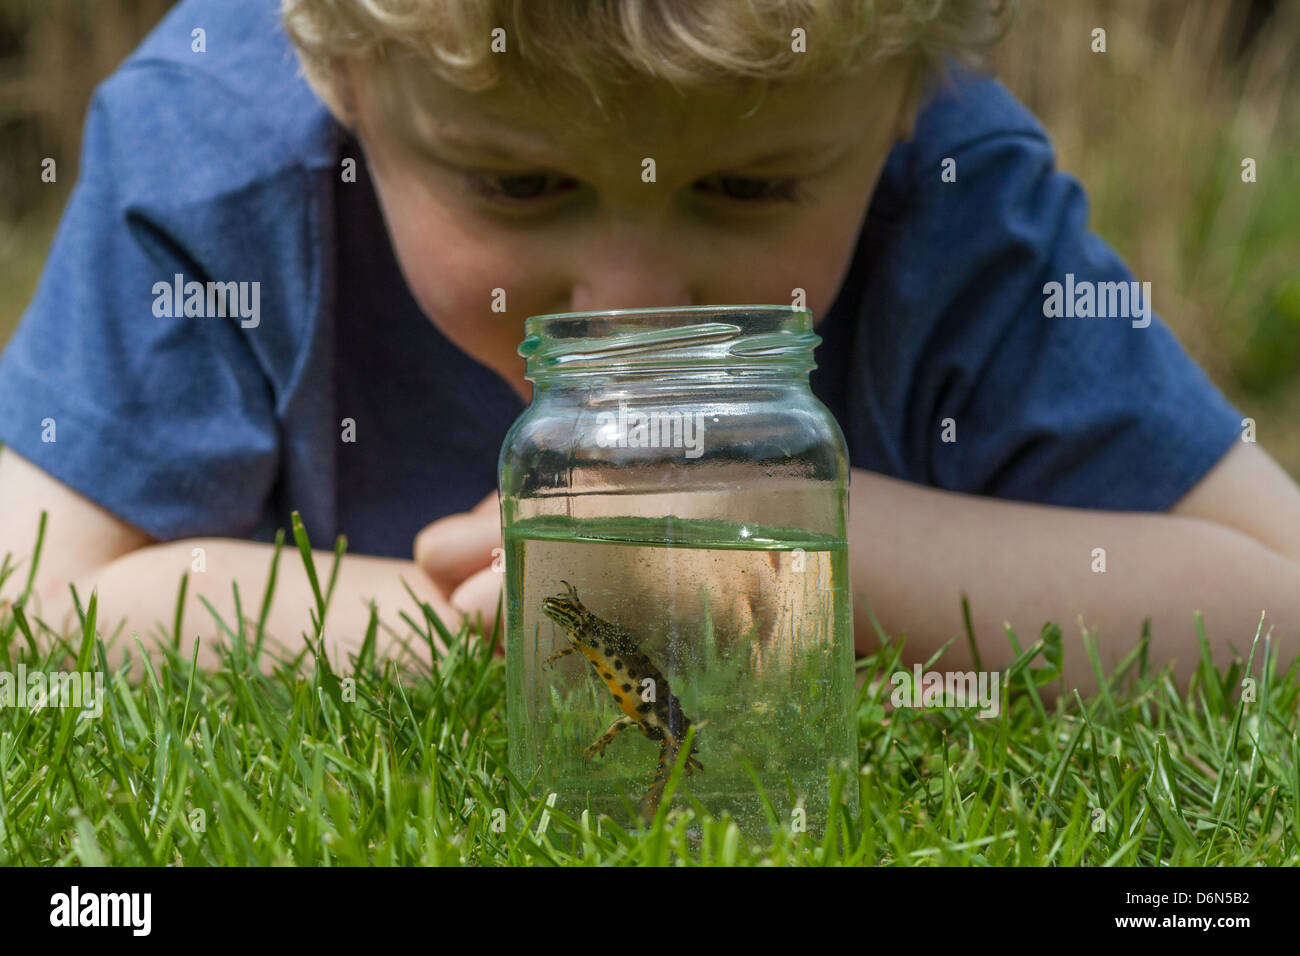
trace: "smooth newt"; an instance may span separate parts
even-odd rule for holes
[[[624,715],[614,722],[597,741],[583,750],[587,761],[597,754],[603,755],[606,747],[620,731],[636,725],[648,739],[660,741],[660,751],[654,783],[648,798],[653,797],[655,805],[669,768],[676,759],[691,723],[662,673],[641,650],[627,630],[616,624],[596,616],[583,605],[574,586],[563,580],[568,594],[543,599],[542,611],[563,629],[571,645],[547,659],[546,665],[576,651],[581,652],[608,689]],[[693,745],[685,763],[685,773],[705,769],[694,756],[696,749]]]

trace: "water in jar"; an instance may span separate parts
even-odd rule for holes
[[[634,826],[646,812],[662,746],[627,719],[599,756],[583,753],[626,714],[612,689],[582,653],[555,656],[571,645],[564,627],[543,612],[543,600],[572,592],[595,618],[617,625],[664,677],[668,688],[646,687],[634,678],[623,685],[637,698],[671,694],[694,730],[694,757],[703,768],[681,776],[669,806],[702,808],[717,817],[728,812],[744,834],[762,838],[771,826],[764,795],[778,825],[819,832],[829,810],[831,769],[850,771],[841,798],[849,812],[856,812],[856,726],[850,598],[846,542],[801,531],[671,517],[587,518],[547,515],[524,519],[506,528],[508,616],[508,711],[511,770],[540,797],[555,792],[556,807],[576,816],[586,809]]]

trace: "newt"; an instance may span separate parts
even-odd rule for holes
[[[654,782],[643,808],[657,806],[668,772],[681,750],[687,732],[692,725],[663,675],[625,628],[597,616],[583,605],[574,586],[563,580],[567,594],[543,599],[542,611],[561,627],[571,644],[546,660],[546,665],[576,651],[583,654],[598,677],[606,686],[623,715],[612,723],[600,738],[584,750],[584,758],[589,761],[598,754],[603,757],[605,749],[619,732],[637,726],[646,738],[660,742],[660,750]],[[696,749],[693,745],[685,763],[685,773],[705,769],[695,757]]]

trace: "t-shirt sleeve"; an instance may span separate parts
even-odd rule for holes
[[[276,476],[280,444],[272,392],[248,336],[274,305],[256,284],[275,263],[255,263],[260,250],[254,222],[241,222],[238,203],[258,200],[256,184],[222,181],[244,175],[221,126],[233,109],[207,81],[166,67],[122,71],[99,88],[88,112],[80,173],[31,304],[0,359],[0,441],[56,478],[158,540],[203,534],[247,536],[255,529]],[[177,276],[184,282],[245,284],[218,287],[213,315],[204,294],[204,315],[175,314]],[[241,290],[243,312],[232,307]]]
[[[1088,202],[1077,180],[1055,169],[1052,147],[1034,119],[999,86],[984,80],[985,89],[968,94],[965,109],[992,115],[998,121],[958,142],[930,143],[911,157],[908,228],[900,228],[888,255],[899,267],[887,298],[889,321],[876,330],[876,345],[896,368],[881,371],[902,422],[900,457],[917,480],[947,489],[1047,504],[1125,510],[1166,510],[1195,484],[1239,438],[1242,414],[1227,402],[1150,307],[1162,297],[1158,284],[1131,285],[1135,277],[1116,254],[1087,228]],[[967,129],[959,99],[950,125]],[[979,107],[980,96],[997,100]]]

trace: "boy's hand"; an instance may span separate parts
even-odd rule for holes
[[[502,561],[494,561],[493,549],[502,547],[498,492],[494,490],[470,511],[446,516],[426,526],[416,537],[413,550],[414,560],[458,611],[468,615],[473,627],[478,614],[482,615],[485,632],[491,634],[504,580]],[[446,622],[453,630],[460,622]]]

